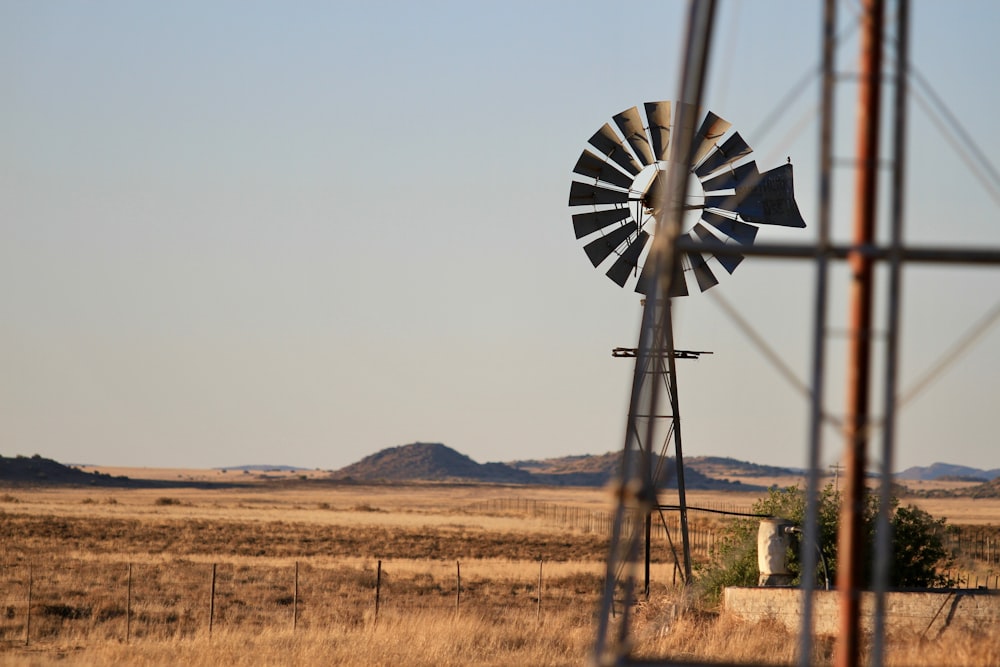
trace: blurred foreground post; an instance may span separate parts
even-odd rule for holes
[[[860,626],[861,592],[865,585],[863,571],[867,550],[863,514],[866,495],[865,474],[870,433],[869,406],[873,287],[873,259],[853,250],[848,256],[851,274],[849,324],[849,350],[845,430],[845,499],[842,505],[838,542],[838,587],[840,598],[840,627],[835,650],[835,666],[840,667],[855,667],[860,663],[861,649]],[[882,0],[866,0],[863,4],[859,85],[854,241],[857,248],[869,246],[875,242],[877,167],[879,149],[882,35],[884,9]]]

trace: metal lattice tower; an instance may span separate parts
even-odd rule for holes
[[[680,563],[683,582],[688,583],[693,575],[689,534],[679,396],[676,369],[676,359],[697,360],[708,351],[675,350],[673,343],[669,302],[667,300],[664,316],[651,318],[647,324],[652,327],[648,334],[651,339],[664,339],[665,347],[657,353],[641,355],[638,348],[614,348],[613,357],[635,359],[634,381],[639,383],[639,402],[630,408],[627,423],[632,435],[629,442],[635,449],[623,451],[622,470],[639,468],[644,476],[638,496],[653,495],[652,509],[644,515],[641,525],[629,526],[628,531],[640,540],[643,551],[643,593],[648,598],[650,590],[650,569],[652,542],[652,525],[657,519],[661,522],[676,568]],[[663,512],[667,508],[678,510],[681,554],[678,554]],[[649,400],[654,384],[667,396],[654,413],[646,411],[652,406]],[[677,506],[664,505],[660,500],[670,482],[676,483]],[[632,587],[621,580],[621,572],[609,573],[623,590]],[[638,497],[628,501],[640,503]],[[662,326],[668,327],[664,332],[658,329]]]

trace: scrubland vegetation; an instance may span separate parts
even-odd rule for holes
[[[480,500],[532,493],[536,499],[594,509],[607,500],[599,491],[567,489],[535,490],[495,486],[330,487],[307,485],[268,488],[248,490],[11,489],[0,498],[0,664],[258,665],[263,664],[465,665],[584,665],[595,636],[594,619],[604,575],[606,538],[524,514],[472,511]],[[636,610],[636,652],[643,655],[763,664],[795,664],[796,638],[774,624],[745,624],[696,603],[691,595],[670,585],[674,569],[665,548],[654,553],[653,596]],[[938,637],[894,637],[890,646],[889,665],[1000,665],[1000,631],[983,627],[975,638],[949,631]],[[832,640],[820,638],[814,648],[814,664],[829,662]]]

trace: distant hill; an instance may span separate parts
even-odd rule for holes
[[[977,479],[987,481],[1000,477],[1000,469],[984,470],[966,466],[937,462],[925,467],[917,466],[908,468],[896,474],[897,479],[917,481],[938,480],[944,478],[968,480],[973,480]]]
[[[610,452],[600,455],[579,455],[539,460],[513,461],[507,465],[532,472],[532,483],[549,485],[582,486],[602,486],[610,482],[618,473],[622,456],[621,452]],[[685,459],[685,485],[686,489],[711,490],[730,490],[751,491],[763,489],[756,486],[714,477],[705,474],[696,467],[689,465]],[[676,477],[673,472],[673,458],[668,458],[665,463],[668,482],[663,488],[676,488]]]
[[[425,480],[432,481],[480,481],[500,483],[531,483],[531,476],[529,472],[516,469],[502,463],[477,463],[469,457],[439,443],[417,443],[383,449],[333,473],[334,477],[366,481],[380,480],[397,481]]]
[[[549,459],[480,464],[451,448],[439,443],[414,443],[382,450],[333,473],[335,478],[363,481],[385,480],[394,481],[467,481],[564,486],[604,486],[616,475],[621,458],[621,453],[611,452],[599,455],[582,455]],[[694,469],[686,470],[685,481],[688,489],[706,489],[755,490],[759,487],[707,477]],[[671,458],[666,465],[673,464]]]
[[[792,468],[758,464],[727,457],[707,456],[685,457],[686,467],[695,469],[707,475],[714,477],[742,476],[755,477],[776,477],[804,475],[805,471],[799,468]]]
[[[968,495],[974,498],[1000,498],[1000,475],[989,481],[982,484],[962,490],[961,495]]]
[[[64,486],[84,486],[110,488],[217,488],[241,486],[239,483],[230,482],[183,480],[141,479],[122,475],[115,476],[97,471],[88,472],[76,466],[63,464],[36,454],[30,457],[24,456],[6,457],[0,456],[0,484],[13,487]]]
[[[598,455],[573,455],[561,457],[544,459],[518,460],[507,462],[510,466],[535,472],[558,473],[593,472],[603,470],[621,458],[621,451],[613,451]]]
[[[115,477],[97,472],[89,473],[37,455],[29,457],[24,456],[6,457],[0,456],[0,482],[16,485],[62,484],[71,485],[85,485],[111,487],[131,486],[133,482],[126,477]]]
[[[299,467],[286,465],[274,465],[256,464],[254,465],[226,466],[214,468],[214,470],[237,471],[260,472],[294,472],[308,469]]]
[[[950,498],[965,497],[974,499],[987,498],[1000,498],[1000,476],[993,479],[977,484],[963,486],[959,488],[937,489],[920,490],[915,494],[922,497],[946,497]]]
[[[577,455],[538,460],[522,460],[507,462],[511,467],[531,473],[534,481],[545,484],[583,486],[600,486],[606,484],[617,472],[621,459],[621,452],[608,452],[600,455]]]

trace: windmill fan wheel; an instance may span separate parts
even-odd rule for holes
[[[636,106],[613,116],[614,127],[606,122],[589,140],[590,148],[583,151],[574,168],[568,204],[575,212],[572,217],[576,238],[584,241],[584,250],[594,267],[608,266],[605,274],[621,288],[633,283],[636,292],[646,294],[651,271],[644,272],[653,234],[661,188],[665,187],[665,170],[672,127],[671,102],[646,102],[643,106],[645,121]],[[701,193],[689,192],[683,208],[701,213],[684,233],[697,241],[713,241],[748,247],[755,242],[759,224],[801,228],[806,227],[794,198],[791,162],[762,173],[750,157],[751,149],[738,132],[730,132],[731,124],[710,111],[700,120],[692,142],[691,174],[700,184]],[[718,283],[713,264],[732,274],[745,257],[737,252],[718,253],[687,252],[682,256],[683,279],[672,286],[671,296],[686,296],[691,275],[702,293]]]

